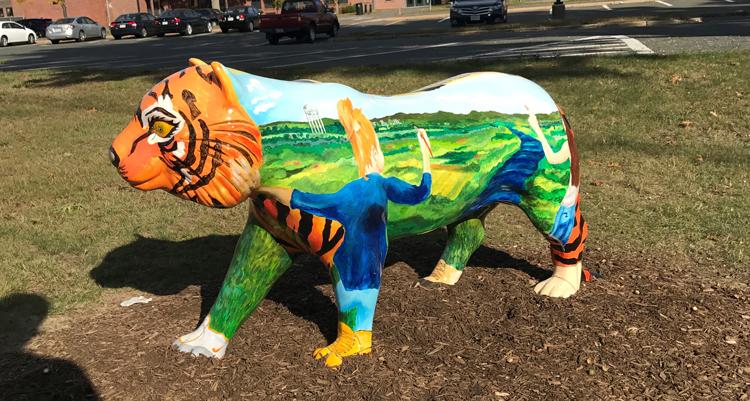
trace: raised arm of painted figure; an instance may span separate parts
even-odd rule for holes
[[[551,164],[560,164],[568,160],[571,156],[569,146],[567,142],[564,143],[560,149],[556,152],[553,151],[542,131],[535,114],[531,112],[530,108],[525,104],[525,108],[529,114],[528,120],[531,127],[542,145],[547,161]]]
[[[388,199],[393,202],[403,204],[415,205],[424,201],[430,196],[432,179],[430,169],[430,158],[432,153],[428,137],[424,129],[417,129],[417,135],[422,155],[423,171],[422,179],[420,185],[416,186],[410,184],[395,177],[390,177],[385,180],[384,185]]]

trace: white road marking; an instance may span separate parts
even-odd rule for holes
[[[734,0],[724,0],[729,3],[733,3],[736,1]]]
[[[443,18],[436,22],[440,23],[444,22],[450,19],[450,17],[447,17]]]
[[[610,8],[607,4],[603,4],[602,6],[605,10],[610,11],[612,11],[611,6]]]
[[[649,48],[642,43],[638,40],[625,35],[616,35],[616,37],[626,44],[627,46],[637,54],[654,54],[654,51]]]
[[[641,54],[653,54],[653,51],[637,40],[623,35],[609,35],[605,36],[594,36],[571,40],[552,42],[536,45],[511,48],[498,51],[482,53],[455,58],[453,60],[506,58],[546,58],[580,56]]]
[[[458,42],[452,42],[448,43],[425,46],[415,46],[404,49],[385,51],[372,53],[358,54],[347,56],[314,60],[303,61],[294,63],[282,64],[273,66],[274,68],[321,63],[331,63],[338,60],[359,58],[382,55],[416,51],[427,49],[455,46],[461,44]]]
[[[403,22],[403,19],[400,19],[393,21],[385,24],[384,26],[389,26],[397,24]]]
[[[656,0],[656,2],[665,6],[669,7],[673,7],[673,5],[664,1],[660,0]]]

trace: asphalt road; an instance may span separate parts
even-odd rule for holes
[[[567,18],[592,19],[615,16],[666,15],[684,16],[713,15],[695,23],[662,23],[651,26],[635,26],[631,24],[591,25],[534,30],[472,29],[451,28],[445,15],[434,14],[418,17],[349,17],[342,20],[342,30],[337,38],[322,37],[314,44],[299,44],[290,39],[275,46],[267,44],[263,33],[213,33],[187,37],[173,36],[162,38],[99,40],[81,43],[22,45],[0,49],[0,70],[95,68],[99,69],[130,68],[139,69],[182,68],[189,57],[197,57],[207,61],[216,60],[233,67],[248,70],[331,64],[342,65],[362,65],[460,60],[465,59],[572,56],[598,54],[669,54],[720,49],[750,49],[750,17],[725,15],[750,8],[750,0],[715,0],[711,1],[681,0],[664,0],[639,3],[615,2],[584,6],[569,4]],[[526,21],[527,27],[550,18],[547,11],[511,12],[510,21]],[[422,32],[429,26],[431,34],[410,36],[409,32]]]

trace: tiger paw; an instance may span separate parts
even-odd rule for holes
[[[372,332],[368,330],[362,330],[354,332],[347,324],[339,322],[339,333],[337,339],[326,347],[318,348],[313,352],[313,357],[317,360],[325,359],[325,365],[328,367],[335,367],[341,365],[345,357],[356,355],[363,355],[371,352]]]
[[[580,262],[573,266],[556,266],[552,277],[538,283],[534,288],[535,293],[554,298],[567,298],[575,294],[580,288],[582,265]]]
[[[213,330],[209,327],[210,317],[209,315],[196,330],[180,337],[173,343],[173,347],[182,352],[189,353],[195,356],[202,355],[209,357],[220,359],[224,356],[228,344],[228,340],[224,335]]]

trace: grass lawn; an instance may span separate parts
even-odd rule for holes
[[[628,57],[427,65],[421,66],[334,68],[274,72],[275,77],[290,79],[304,78],[341,82],[367,92],[387,95],[412,90],[455,74],[477,70],[492,70],[522,75],[543,85],[567,111],[576,133],[582,161],[582,208],[591,226],[590,247],[612,256],[634,255],[730,275],[747,276],[750,215],[750,91],[750,52],[672,57]],[[129,120],[138,101],[153,84],[170,71],[136,73],[35,71],[0,74],[0,169],[0,262],[0,297],[19,292],[39,293],[48,299],[57,313],[96,299],[104,291],[88,275],[112,251],[141,237],[177,241],[216,234],[238,234],[244,223],[247,209],[213,210],[185,202],[163,192],[142,193],[127,186],[106,157],[111,140]],[[537,247],[540,254],[547,253],[543,240],[519,212],[499,207],[489,220],[489,242],[497,248]],[[129,262],[159,258],[158,252],[132,257]],[[168,282],[171,278],[153,271],[153,280]]]

